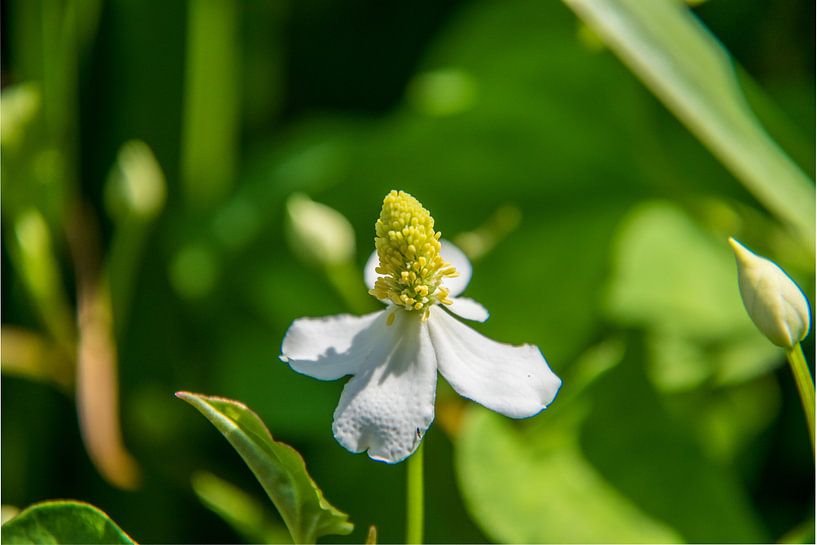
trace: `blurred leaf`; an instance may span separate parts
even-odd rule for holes
[[[680,209],[671,203],[656,201],[640,205],[621,223],[615,245],[614,269],[610,280],[606,305],[608,315],[620,324],[641,327],[649,331],[650,373],[655,383],[669,390],[691,389],[709,379],[723,384],[734,383],[756,377],[781,363],[778,350],[757,332],[743,309],[738,290],[735,266],[729,248],[699,227]]]
[[[681,541],[681,537],[673,530],[641,509],[607,482],[583,456],[578,442],[577,419],[582,411],[574,404],[568,421],[552,421],[550,410],[540,418],[549,420],[538,433],[523,434],[517,431],[511,421],[479,407],[472,407],[466,415],[456,453],[457,472],[466,504],[475,520],[487,535],[498,542],[511,543],[665,543]]]
[[[2,542],[9,544],[131,544],[136,543],[101,510],[89,504],[73,501],[47,501],[30,506],[2,526]]]
[[[588,462],[613,486],[651,516],[673,526],[687,542],[761,542],[765,539],[748,495],[742,486],[731,462],[721,463],[709,454],[712,450],[701,446],[690,425],[673,417],[664,407],[663,401],[648,380],[644,371],[644,352],[632,342],[625,359],[594,385],[592,408],[581,428],[581,447]],[[700,414],[700,421],[715,418],[716,414]],[[698,411],[710,410],[708,406],[699,406]]]
[[[282,516],[295,543],[315,543],[320,536],[333,534],[346,535],[352,531],[353,526],[348,520],[348,516],[337,510],[325,500],[322,493],[307,472],[303,459],[292,447],[275,441],[258,416],[243,404],[223,398],[211,397],[178,391],[177,396],[194,406],[222,433],[238,452],[253,472]]]
[[[671,413],[689,424],[690,428],[697,436],[704,449],[712,458],[728,464],[754,457],[754,453],[747,453],[744,449],[751,444],[778,416],[781,404],[779,387],[774,376],[766,376],[725,387],[712,386],[700,388],[674,396],[668,400],[667,407]]]
[[[243,537],[249,543],[283,544],[292,543],[288,532],[282,524],[274,519],[271,515],[256,499],[239,488],[209,472],[198,472],[192,476],[192,484],[194,492],[205,505],[223,519]]]
[[[699,443],[714,434],[691,435],[683,421],[671,418],[643,374],[641,354],[630,349],[621,363],[615,364],[621,356],[616,341],[608,341],[582,358],[582,367],[596,368],[603,359],[602,372],[585,385],[581,378],[587,371],[565,374],[564,391],[550,409],[530,421],[518,424],[480,408],[472,407],[466,414],[456,452],[458,478],[468,510],[486,534],[499,542],[729,542],[763,540],[746,496],[726,459],[723,465],[709,452],[732,447],[722,442],[713,449],[703,449]],[[717,429],[722,413],[697,415],[696,424]],[[731,405],[729,419],[745,412],[745,407]],[[723,440],[741,442],[746,437],[727,436]],[[746,390],[749,397],[758,391]]]
[[[813,256],[815,240],[814,184],[766,133],[748,106],[739,86],[729,54],[690,13],[682,3],[676,0],[564,0],[599,35],[646,84],[773,214],[795,229]]]

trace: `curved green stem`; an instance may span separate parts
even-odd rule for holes
[[[813,452],[815,448],[815,386],[810,373],[801,345],[798,343],[794,348],[787,352],[787,356],[790,363],[800,396],[809,429],[809,435]]]
[[[423,443],[421,443],[416,451],[408,460],[407,475],[407,531],[406,544],[421,544],[423,540],[424,516],[424,493],[423,470]]]

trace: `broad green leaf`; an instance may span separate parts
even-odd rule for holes
[[[608,483],[652,516],[674,528],[686,542],[734,543],[763,542],[767,539],[734,463],[713,455],[716,449],[727,445],[718,445],[714,448],[701,443],[696,426],[716,425],[711,403],[699,406],[700,413],[698,420],[687,421],[678,419],[665,408],[667,401],[648,381],[645,371],[645,351],[633,335],[624,361],[595,382],[591,410],[581,425],[580,444],[584,457]],[[736,407],[736,411],[750,416],[757,408]],[[744,397],[740,402],[749,403]]]
[[[8,544],[132,544],[136,542],[120,528],[101,510],[89,504],[81,502],[60,500],[37,503],[25,509],[2,526],[2,542]]]
[[[606,481],[583,456],[579,445],[576,421],[566,422],[551,422],[537,434],[521,434],[508,419],[475,406],[466,415],[456,453],[458,477],[466,505],[475,520],[489,537],[501,543],[668,543],[681,541],[681,537],[671,528],[651,517]]]
[[[259,417],[243,404],[229,399],[199,395],[187,392],[178,392],[176,396],[191,404],[217,428],[238,452],[253,472],[280,513],[295,543],[315,543],[319,537],[331,534],[345,535],[352,531],[353,526],[348,520],[348,516],[335,508],[325,500],[321,491],[306,471],[305,463],[299,453],[288,445],[275,441]]]
[[[731,57],[679,0],[564,0],[666,105],[772,213],[795,230],[813,255],[815,240],[815,185],[767,134],[749,107],[739,86]]]
[[[730,461],[723,463],[711,454],[688,428],[664,409],[663,403],[643,374],[643,352],[629,348],[622,362],[605,371],[578,395],[562,397],[542,415],[520,424],[475,406],[466,414],[456,452],[457,475],[467,508],[485,533],[494,540],[507,543],[578,542],[751,542],[764,540],[747,497]],[[574,383],[570,376],[565,376],[565,394],[569,394]]]

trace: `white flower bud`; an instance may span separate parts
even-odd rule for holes
[[[791,349],[807,335],[810,328],[810,313],[808,301],[802,291],[788,275],[777,265],[771,261],[755,254],[730,236],[729,242],[736,256],[740,291],[744,306],[753,322],[771,342],[784,348]]]
[[[287,230],[288,239],[293,250],[299,257],[310,263],[320,265],[334,265],[352,260],[355,252],[355,237],[353,227],[341,213],[330,207],[313,201],[304,194],[297,193],[290,196],[286,202]]]

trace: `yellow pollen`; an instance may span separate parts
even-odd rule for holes
[[[452,304],[448,298],[449,290],[440,285],[444,277],[454,277],[458,275],[457,270],[441,257],[440,232],[434,232],[434,221],[429,212],[411,195],[402,191],[391,191],[384,199],[380,216],[375,225],[376,232],[375,243],[379,261],[376,271],[380,276],[369,293],[379,299],[386,300],[409,311],[422,311],[423,318],[427,319],[429,308],[436,303]]]

